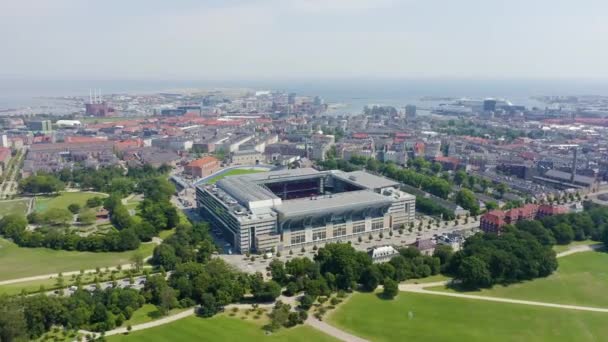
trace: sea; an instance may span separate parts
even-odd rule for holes
[[[424,108],[442,101],[428,101],[428,98],[504,98],[517,105],[523,105],[529,108],[535,107],[542,108],[546,105],[532,98],[536,96],[570,96],[593,95],[608,96],[608,80],[524,80],[520,79],[496,80],[468,79],[354,79],[232,80],[57,80],[5,79],[0,78],[0,111],[19,108],[52,106],[48,97],[75,96],[88,96],[90,88],[101,89],[103,94],[141,94],[173,91],[177,89],[247,88],[257,90],[275,90],[298,93],[298,95],[319,96],[332,106],[331,114],[359,114],[365,106],[384,105],[399,107],[411,104]]]

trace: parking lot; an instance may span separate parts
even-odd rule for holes
[[[146,276],[139,276],[134,278],[132,283],[128,278],[116,280],[116,288],[130,288],[138,290],[142,290],[146,282]],[[76,286],[71,286],[62,290],[57,290],[49,292],[49,294],[58,295],[60,294],[64,296],[71,296],[79,288]],[[114,287],[112,281],[108,281],[100,283],[101,290]],[[83,285],[81,289],[92,292],[97,288],[95,284],[89,284],[87,285]],[[60,292],[63,291],[63,293]]]

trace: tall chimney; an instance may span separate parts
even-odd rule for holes
[[[574,183],[575,175],[576,175],[577,159],[577,153],[578,149],[576,146],[574,149],[574,153],[572,167],[571,175],[570,179],[570,183]]]

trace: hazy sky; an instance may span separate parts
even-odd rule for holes
[[[608,0],[259,0],[0,0],[0,76],[55,78],[94,78],[205,79],[386,77],[406,78],[608,78]]]

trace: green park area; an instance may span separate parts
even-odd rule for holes
[[[206,319],[192,316],[164,325],[131,333],[127,335],[116,335],[107,337],[107,341],[144,341],[148,342],[159,341],[208,341],[212,342],[229,341],[275,341],[306,342],[313,341],[318,342],[337,341],[331,337],[306,326],[300,326],[288,329],[282,329],[267,336],[259,324],[235,318],[230,318],[223,314],[215,317]]]
[[[0,217],[10,214],[21,214],[25,215],[27,211],[28,205],[30,199],[17,199],[19,200],[14,200],[0,201]]]
[[[63,192],[56,196],[36,197],[36,212],[42,212],[46,211],[50,209],[67,209],[70,204],[77,204],[81,207],[85,207],[88,199],[95,197],[107,197],[107,194],[100,193],[94,192]]]
[[[608,332],[608,325],[605,324],[608,314],[485,301],[406,292],[402,292],[393,300],[384,300],[372,293],[356,294],[327,318],[329,323],[353,334],[374,341],[489,341],[597,341],[602,340]]]
[[[559,267],[551,276],[506,286],[497,285],[492,288],[467,293],[479,295],[565,304],[608,308],[608,299],[605,295],[608,291],[608,273],[606,265],[608,265],[608,253],[589,251],[570,255],[558,259]],[[440,286],[426,289],[434,291],[447,291],[454,292],[458,290]]]
[[[0,280],[4,280],[70,271],[77,271],[83,269],[94,269],[98,267],[116,266],[120,264],[129,264],[134,254],[138,253],[144,256],[150,256],[156,244],[151,243],[141,244],[137,250],[124,252],[105,252],[101,253],[57,250],[45,248],[22,248],[7,240],[0,238]]]
[[[218,181],[225,177],[238,175],[249,174],[255,173],[266,172],[261,170],[255,169],[235,169],[228,171],[223,173],[223,174],[213,177],[206,182],[209,184],[214,184]]]
[[[123,326],[131,325],[132,326],[149,322],[159,319],[164,317],[160,312],[155,305],[147,303],[142,306],[142,307],[134,311],[130,319],[124,322]],[[168,315],[172,315],[189,309],[176,308],[169,311]]]

